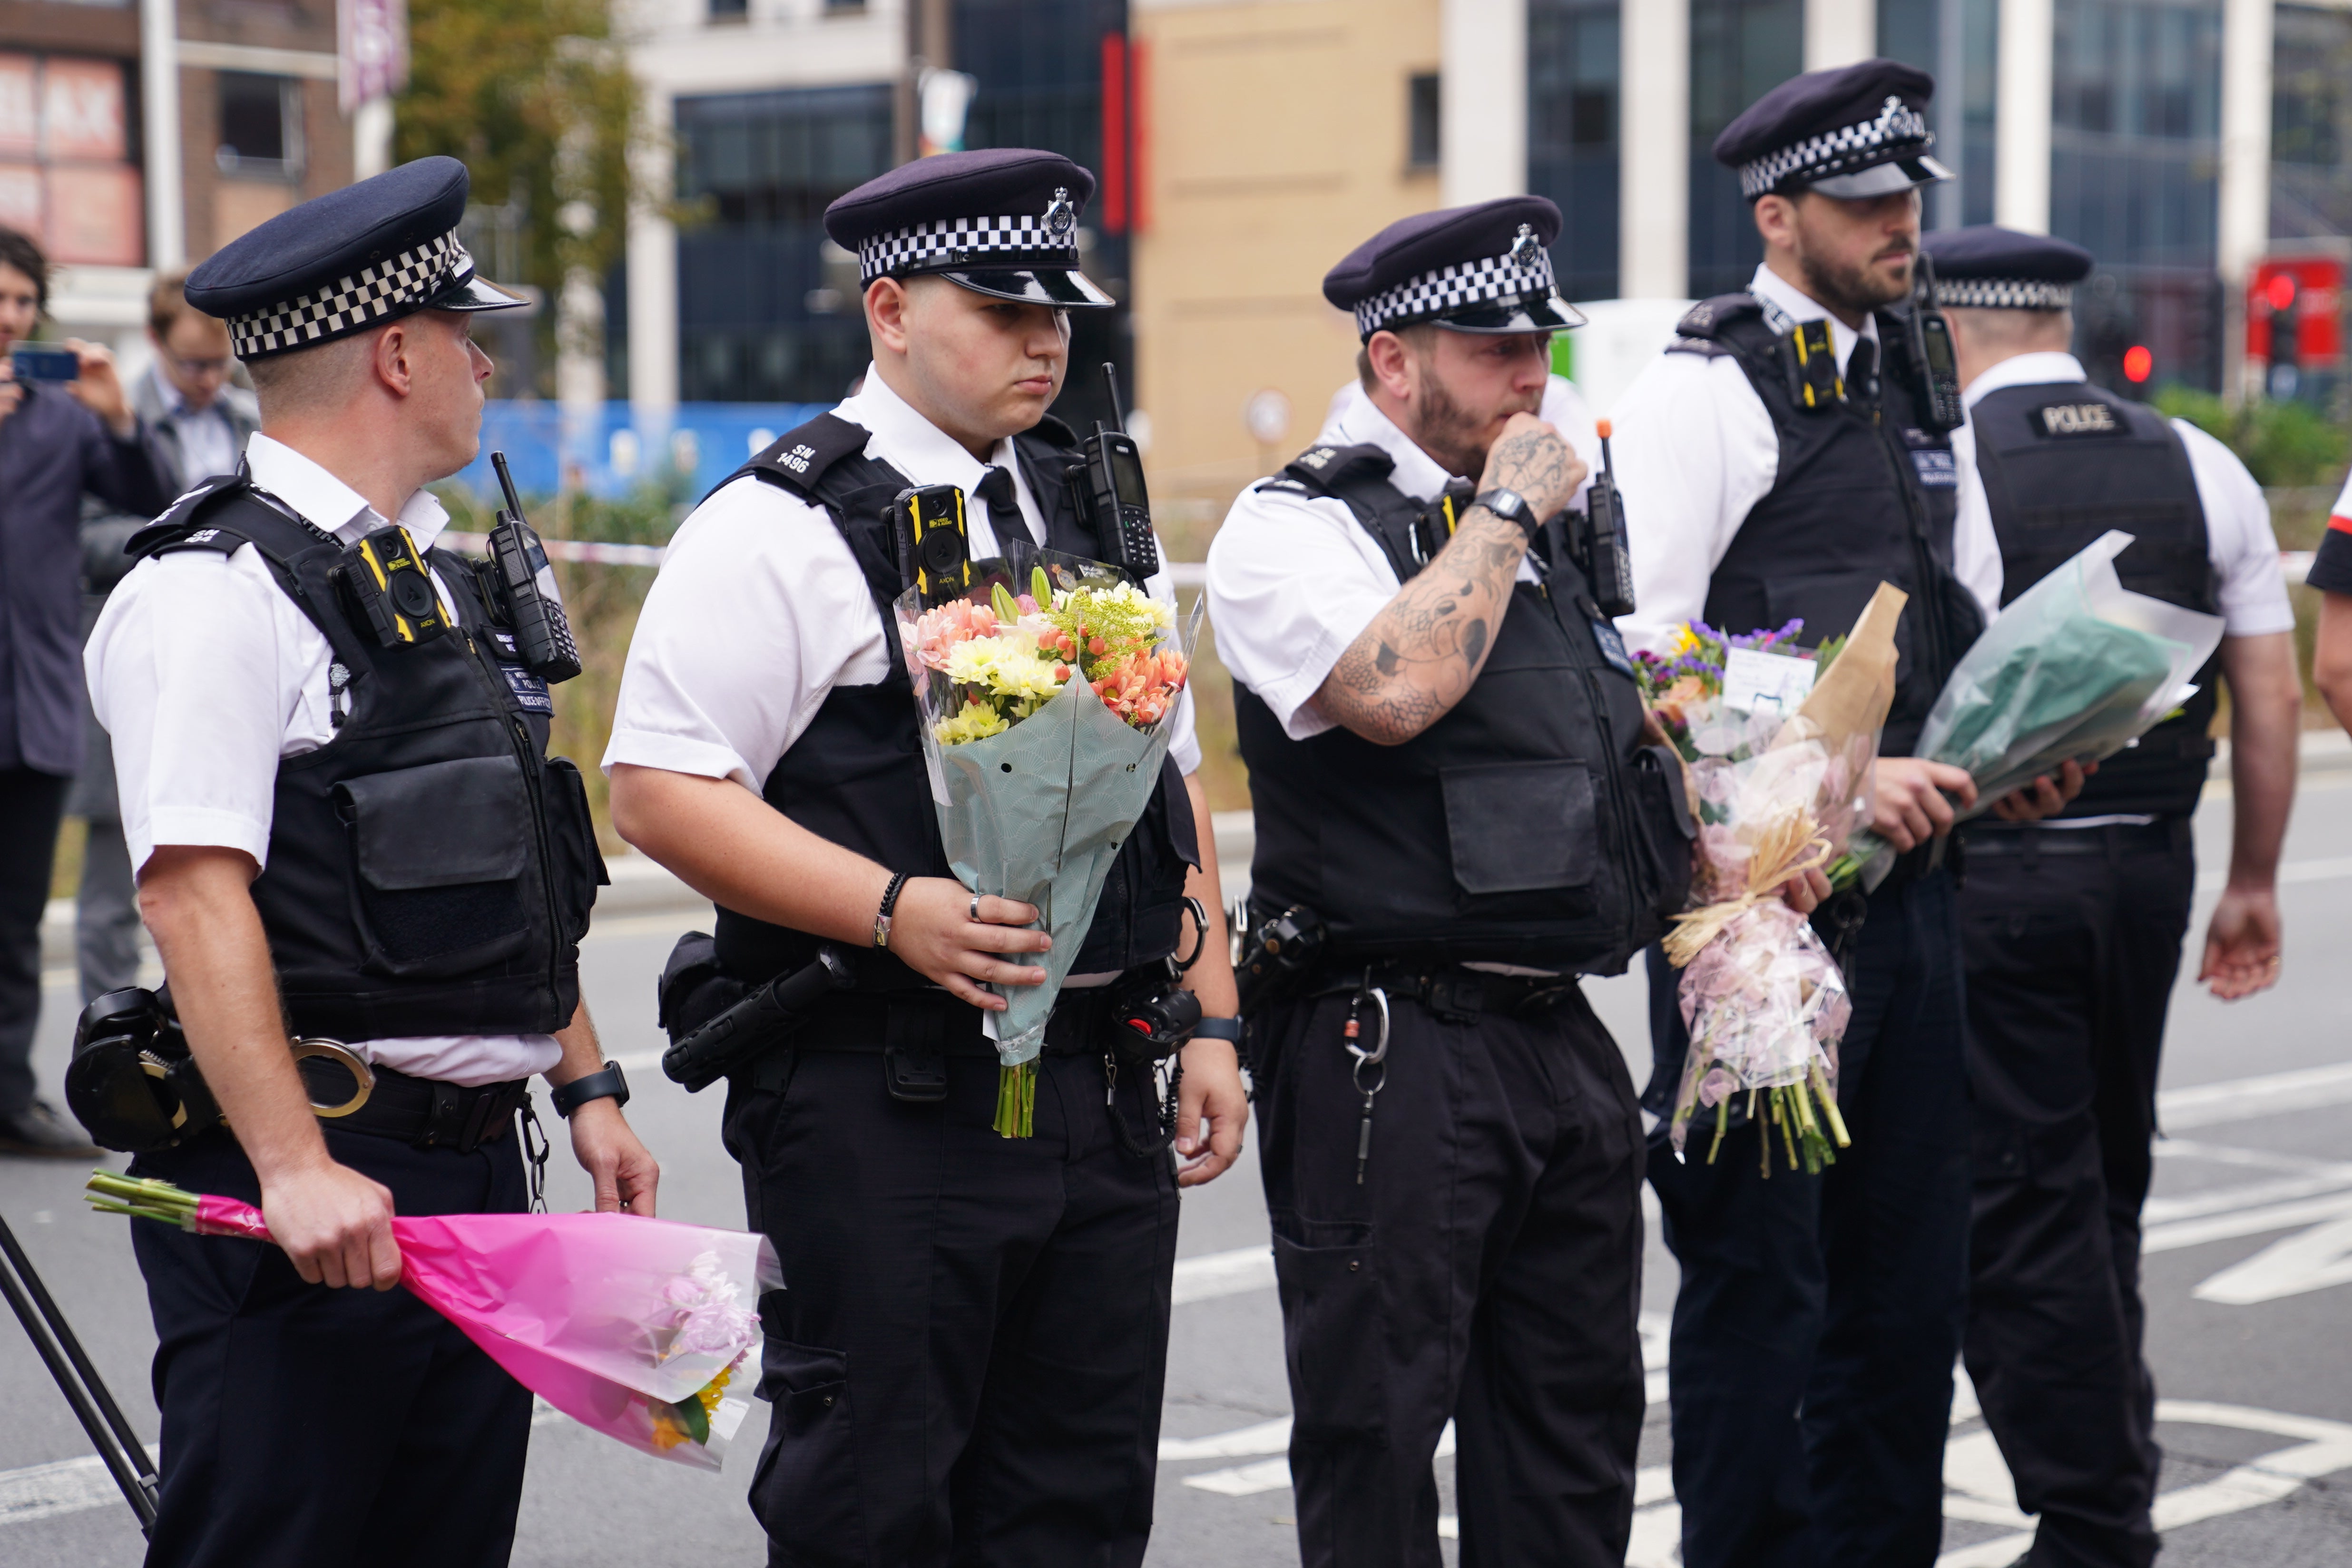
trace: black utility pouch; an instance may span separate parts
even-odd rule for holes
[[[511,955],[528,945],[531,932],[524,884],[530,868],[533,824],[527,785],[513,756],[459,759],[346,780],[334,786],[334,803],[352,837],[355,871],[352,904],[372,973],[430,979],[457,974]]]
[[[576,942],[587,931],[598,889],[611,881],[598,845],[582,770],[567,757],[553,756],[547,758],[542,773],[551,855],[550,871],[557,909],[563,919],[562,941]]]

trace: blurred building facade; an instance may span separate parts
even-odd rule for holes
[[[379,110],[348,117],[339,105],[338,5],[323,0],[0,0],[0,222],[36,236],[58,265],[50,312],[58,331],[111,342],[134,364],[144,361],[145,296],[154,270],[199,258],[292,204],[348,184],[367,155],[383,161],[391,122]]]

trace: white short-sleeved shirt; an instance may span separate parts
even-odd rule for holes
[[[1712,575],[1750,511],[1776,483],[1780,444],[1771,417],[1737,359],[1669,352],[1640,372],[1612,409],[1614,472],[1623,497],[1638,608],[1618,623],[1631,645],[1654,650],[1682,623],[1702,618]],[[1990,615],[1997,611],[2000,588],[2000,553],[1988,517],[1970,521],[1963,512],[1954,540],[1954,574]],[[1759,266],[1748,289],[1800,324],[1827,319],[1840,368],[1848,364],[1856,342],[1877,337],[1874,317],[1856,331],[1766,267]]]
[[[1248,489],[1238,498],[1211,545],[1208,562],[1210,616],[1220,658],[1235,679],[1265,701],[1293,740],[1306,740],[1334,726],[1312,700],[1347,647],[1399,592],[1401,583],[1380,545],[1341,500],[1289,491]],[[1452,477],[1352,384],[1337,395],[1318,444],[1379,446],[1395,460],[1390,479],[1402,491],[1423,501],[1435,498]],[[1598,468],[1598,438],[1593,418],[1571,383],[1552,376],[1539,411],[1591,468]],[[1520,580],[1535,581],[1532,566],[1521,563]]]
[[[877,684],[898,658],[851,549],[825,512],[776,486],[748,477],[727,485],[694,510],[678,530],[638,619],[623,676],[604,769],[623,763],[737,782],[756,793],[835,686]],[[956,484],[966,492],[970,545],[975,557],[994,554],[1003,520],[976,493],[984,468],[969,451],[912,408],[870,367],[860,392],[833,410],[836,416],[871,432],[866,453],[919,485]],[[1198,771],[1200,755],[1189,689],[1173,713],[1171,754],[1187,774]],[[1013,474],[1021,525],[1041,544],[1045,526],[1007,439],[992,458]],[[1146,584],[1155,594],[1173,593],[1165,571]]]
[[[2258,483],[2226,445],[2184,420],[2172,421],[2186,449],[2206,522],[2210,559],[2217,574],[2221,611],[2229,637],[2256,636],[2293,630],[2294,617],[2280,567],[2279,552],[2265,499]],[[2015,355],[1989,367],[1963,391],[1963,405],[1971,411],[1989,394],[2010,387],[2086,382],[2084,367],[2070,353],[2043,352]],[[1959,528],[1972,534],[1992,534],[1988,497],[1978,468],[1972,421],[1952,433],[1959,482]],[[1997,549],[1992,559],[1993,604],[1998,605],[2001,589],[2000,563]]]
[[[216,847],[240,850],[266,867],[278,763],[320,749],[331,739],[329,642],[277,584],[256,547],[247,543],[227,557],[210,551],[176,552],[141,562],[110,597],[85,647],[85,668],[97,717],[111,739],[123,827],[133,868],[142,869],[158,846]],[[502,1081],[546,1071],[561,1059],[561,1047],[551,1035],[405,1037],[348,1042],[366,1059],[406,1074],[468,1086]],[[355,491],[309,458],[265,435],[254,435],[246,452],[253,483],[292,510],[349,544],[386,521]],[[437,500],[420,489],[405,504],[398,520],[423,550],[430,550],[448,521]]]

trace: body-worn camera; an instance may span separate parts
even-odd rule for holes
[[[1591,584],[1593,599],[1601,615],[1612,620],[1633,613],[1636,607],[1630,553],[1624,527],[1622,498],[1614,483],[1610,450],[1611,423],[1600,421],[1601,465],[1587,490],[1587,507],[1580,523],[1571,520],[1568,528],[1573,554]]]
[[[1248,921],[1246,909],[1236,928],[1243,931],[1234,964],[1241,1015],[1248,1019],[1279,1000],[1290,983],[1303,976],[1327,938],[1323,921],[1305,906],[1293,906],[1259,922]]]
[[[1421,563],[1425,565],[1445,547],[1454,534],[1475,493],[1475,486],[1470,479],[1450,479],[1438,497],[1419,513],[1412,524],[1412,545]]]
[[[963,491],[953,484],[912,488],[899,492],[892,503],[893,524],[905,559],[912,563],[922,605],[929,609],[962,597],[971,584],[972,572]]]
[[[1957,358],[1948,321],[1935,304],[1935,281],[1933,259],[1923,251],[1916,257],[1914,291],[1907,329],[1911,355],[1922,381],[1922,423],[1938,434],[1958,428],[1966,419],[1958,375]]]
[[[367,534],[349,549],[335,571],[347,595],[383,647],[411,646],[437,638],[448,629],[448,623],[424,557],[404,527],[394,524]]]
[[[1068,471],[1075,507],[1097,540],[1107,563],[1123,570],[1139,585],[1161,569],[1138,447],[1126,432],[1114,365],[1105,363],[1102,372],[1112,414],[1110,424],[1097,423],[1096,432],[1082,443],[1082,461]]]
[[[489,559],[481,568],[493,610],[515,634],[517,649],[527,670],[548,681],[560,683],[580,675],[583,667],[562,601],[560,588],[540,537],[527,521],[503,452],[493,452],[492,462],[507,502],[488,537]]]

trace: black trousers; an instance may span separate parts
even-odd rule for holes
[[[1356,1184],[1361,1105],[1342,1037],[1349,999],[1327,996],[1269,1012],[1254,1069],[1295,1422],[1289,1456],[1307,1568],[1439,1564],[1433,1453],[1448,1418],[1455,1422],[1461,1557],[1465,1568],[1518,1563],[1559,1568],[1622,1563],[1630,1531],[1636,1453],[1644,1406],[1637,1323],[1642,1248],[1640,1119],[1619,1050],[1573,988],[1528,1016],[1448,1021],[1413,1002],[1393,1003],[1385,1084],[1376,1098],[1364,1183]]]
[[[128,1221],[159,1338],[152,1383],[163,1417],[161,1510],[145,1562],[156,1568],[308,1568],[332,1563],[380,1568],[499,1568],[509,1561],[523,1481],[532,1396],[445,1319],[402,1287],[384,1292],[305,1284],[278,1247],[237,1238],[194,1236],[152,1221]],[[467,1155],[322,1125],[332,1157],[390,1188],[401,1215],[523,1211],[527,1189],[516,1135]],[[247,1159],[224,1131],[134,1162],[133,1174],[163,1178],[190,1190],[258,1202],[258,1184]]]
[[[1969,1068],[1975,1107],[1976,1162],[1966,1363],[2025,1510],[2041,1515],[2031,1563],[2038,1568],[2145,1568],[2158,1550],[2150,1515],[2161,1456],[2153,1436],[2154,1384],[2143,1354],[2139,1216],[2150,1183],[2154,1099],[2167,1010],[2190,914],[2196,871],[2187,820],[2140,827],[1972,829],[1968,887],[1960,904],[1969,969]],[[2044,853],[2054,841],[2082,853]]]
[[[1674,1476],[1688,1568],[1930,1568],[1941,1534],[1941,1468],[1964,1307],[1969,1190],[1969,1125],[1964,1069],[1960,951],[1951,879],[1938,871],[1874,895],[1845,970],[1853,1012],[1840,1054],[1839,1102],[1853,1143],[1818,1178],[1790,1171],[1777,1143],[1763,1163],[1756,1127],[1736,1128],[1711,1165],[1705,1157],[1711,1132],[1693,1131],[1685,1162],[1676,1161],[1663,1121],[1653,1136],[1648,1168],[1682,1276],[1672,1327],[1669,1381]],[[1671,1099],[1685,1049],[1673,971],[1653,953],[1650,984],[1656,1085]]]
[[[879,1055],[803,1051],[780,1091],[731,1087],[725,1121],[727,1148],[742,1165],[750,1225],[774,1241],[786,1287],[761,1302],[766,1339],[760,1394],[772,1403],[770,1435],[751,1479],[751,1506],[770,1534],[770,1563],[802,1568],[1002,1565],[1005,1568],[1131,1568],[1141,1562],[1150,1527],[1179,1205],[1171,1158],[1128,1153],[1111,1127],[1102,1058],[1051,1056],[1043,1059],[1031,1140],[1003,1140],[992,1129],[999,1070],[992,1059],[949,1058],[947,1100],[920,1105],[890,1099]],[[1139,1135],[1146,1112],[1128,1079],[1118,1107]]]
[[[29,1058],[40,1013],[40,924],[49,892],[56,843],[70,779],[22,768],[0,769],[0,1118],[12,1118],[30,1106],[37,1089]]]

